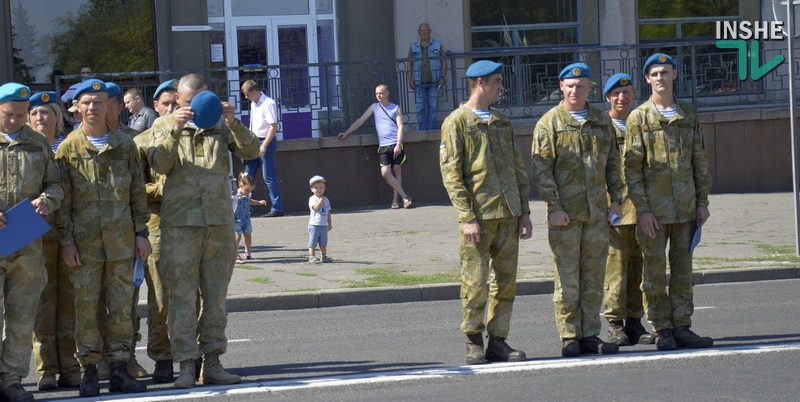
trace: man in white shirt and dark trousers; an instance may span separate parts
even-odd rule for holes
[[[281,200],[280,189],[275,166],[275,156],[277,148],[277,141],[275,137],[278,130],[276,102],[262,92],[255,81],[249,80],[242,85],[242,92],[251,103],[250,114],[250,130],[257,135],[261,141],[259,157],[245,162],[245,172],[255,178],[257,170],[262,167],[263,178],[268,188],[271,202],[271,210],[263,217],[278,217],[284,215],[284,208]]]

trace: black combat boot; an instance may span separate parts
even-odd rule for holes
[[[563,357],[576,357],[580,355],[580,348],[579,344],[577,340],[573,338],[567,338],[562,340],[562,348],[561,352]]]
[[[673,335],[673,330],[668,328],[656,332],[656,346],[658,350],[675,350],[677,347],[676,341]]]
[[[33,394],[24,389],[20,383],[14,383],[9,386],[5,389],[0,394],[4,400],[11,402],[33,402],[34,400]]]
[[[619,346],[616,344],[603,342],[599,337],[595,336],[585,337],[579,340],[580,350],[582,353],[607,355],[608,354],[616,354],[619,350]]]
[[[629,340],[630,344],[634,344],[638,343],[643,344],[651,344],[655,343],[655,336],[652,334],[647,332],[646,329],[642,326],[640,318],[636,318],[628,317],[625,321],[625,325],[624,330]]]
[[[174,381],[173,370],[173,360],[169,359],[170,360],[162,360],[156,361],[154,371],[152,377],[153,383],[169,383]]]
[[[486,360],[492,361],[509,362],[516,362],[526,360],[526,352],[513,349],[506,342],[506,338],[498,337],[489,335],[488,344],[485,355]]]
[[[97,368],[96,364],[89,364],[81,367],[81,380],[79,392],[79,396],[86,397],[97,396],[100,392]]]
[[[482,334],[478,333],[479,334],[468,334],[467,337],[468,339],[466,343],[466,364],[471,365],[479,364],[483,364],[487,362],[485,356]]]
[[[623,320],[617,321],[609,321],[608,328],[609,337],[608,338],[609,343],[615,344],[619,346],[625,346],[630,344],[629,338],[627,334],[623,325]]]
[[[146,385],[129,374],[127,367],[127,362],[124,361],[120,362],[115,362],[110,364],[111,374],[109,381],[109,392],[137,393],[146,391]]]
[[[678,327],[673,330],[675,341],[678,347],[685,348],[707,348],[713,346],[713,339],[709,337],[703,337],[696,334],[690,330],[689,326],[681,326],[683,327]]]

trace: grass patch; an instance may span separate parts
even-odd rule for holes
[[[762,244],[757,244],[756,247],[760,249],[763,254],[758,256],[748,258],[747,261],[764,261],[787,262],[800,262],[800,256],[797,255],[794,246],[783,245],[777,246]]]
[[[262,270],[263,268],[255,266],[249,265],[245,265],[247,264],[241,265],[238,264],[234,267],[237,268],[248,270]]]
[[[319,288],[301,288],[297,289],[288,289],[281,291],[284,292],[288,293],[295,292],[313,292],[318,291],[321,289]]]
[[[352,288],[381,287],[384,286],[411,286],[424,284],[441,283],[451,283],[460,281],[460,273],[449,273],[422,275],[401,273],[385,269],[375,268],[364,268],[355,270],[359,273],[370,277],[362,281],[351,282],[345,287]]]
[[[297,276],[310,277],[314,277],[318,276],[318,274],[309,272],[300,272],[296,273]]]
[[[251,278],[247,279],[248,282],[252,282],[256,283],[267,284],[274,282],[271,278],[267,277],[253,277],[255,278]]]
[[[279,273],[283,273],[288,272],[284,269],[280,268],[276,269],[273,269],[273,272]]]

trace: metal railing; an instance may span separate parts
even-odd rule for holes
[[[702,110],[737,109],[788,105],[789,94],[788,61],[757,81],[737,79],[738,69],[748,67],[737,65],[736,50],[716,48],[713,41],[683,41],[664,44],[644,44],[629,46],[567,46],[543,48],[520,48],[447,54],[448,64],[447,81],[439,95],[439,120],[469,97],[468,83],[464,74],[468,65],[477,60],[488,59],[504,63],[504,93],[497,106],[513,119],[536,119],[561,100],[558,75],[565,66],[576,61],[586,62],[592,69],[595,85],[588,100],[596,106],[603,107],[602,88],[608,78],[615,73],[626,72],[632,76],[639,100],[649,98],[650,91],[641,70],[644,60],[655,51],[672,55],[677,63],[678,77],[675,86],[676,97],[690,101]],[[248,79],[255,79],[270,97],[275,99],[281,110],[279,118],[285,139],[306,137],[333,136],[344,130],[375,102],[374,89],[377,84],[387,84],[390,88],[390,100],[401,105],[408,128],[412,130],[416,127],[416,108],[413,92],[409,89],[406,67],[407,59],[396,59],[293,65],[252,66],[193,70],[206,76],[209,88],[221,97],[235,104],[240,112],[246,116],[249,104],[240,93],[241,83]],[[127,72],[96,75],[100,79],[116,81],[124,90],[138,86],[148,100],[160,81],[185,75],[188,71]],[[59,76],[56,87],[63,90],[82,76]],[[761,60],[769,60],[777,54],[785,54],[787,49],[762,49]],[[374,132],[369,120],[362,132]]]

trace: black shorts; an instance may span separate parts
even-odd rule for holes
[[[406,162],[407,160],[403,145],[401,145],[401,150],[400,154],[395,158],[393,150],[396,144],[391,145],[379,147],[378,152],[380,156],[379,162],[381,167],[393,165],[400,165]]]

